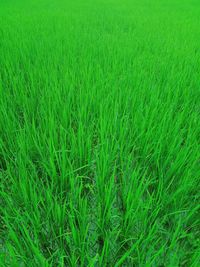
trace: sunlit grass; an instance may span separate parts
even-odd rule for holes
[[[199,237],[200,233],[200,182],[200,118],[200,4],[196,1],[121,0],[71,1],[63,0],[9,1],[1,0],[0,5],[0,254],[1,266],[128,266],[168,266],[172,267],[185,266],[200,267]]]

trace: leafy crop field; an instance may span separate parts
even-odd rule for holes
[[[0,0],[0,266],[23,267],[62,267],[66,266],[95,267],[180,267],[200,267],[200,261],[200,2],[196,0],[63,0]]]

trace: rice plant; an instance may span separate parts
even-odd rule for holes
[[[200,101],[200,3],[196,0],[76,0],[0,0],[0,266],[61,267],[67,266],[94,267],[118,267],[122,266],[153,267],[200,266]]]

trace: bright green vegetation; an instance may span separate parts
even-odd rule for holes
[[[63,266],[100,267],[109,266],[146,267],[200,267],[200,42],[200,2],[196,0],[76,0],[0,0],[0,266],[23,267]]]

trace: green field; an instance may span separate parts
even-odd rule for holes
[[[9,0],[0,0],[0,266],[5,267],[74,267],[200,267],[200,0]]]

